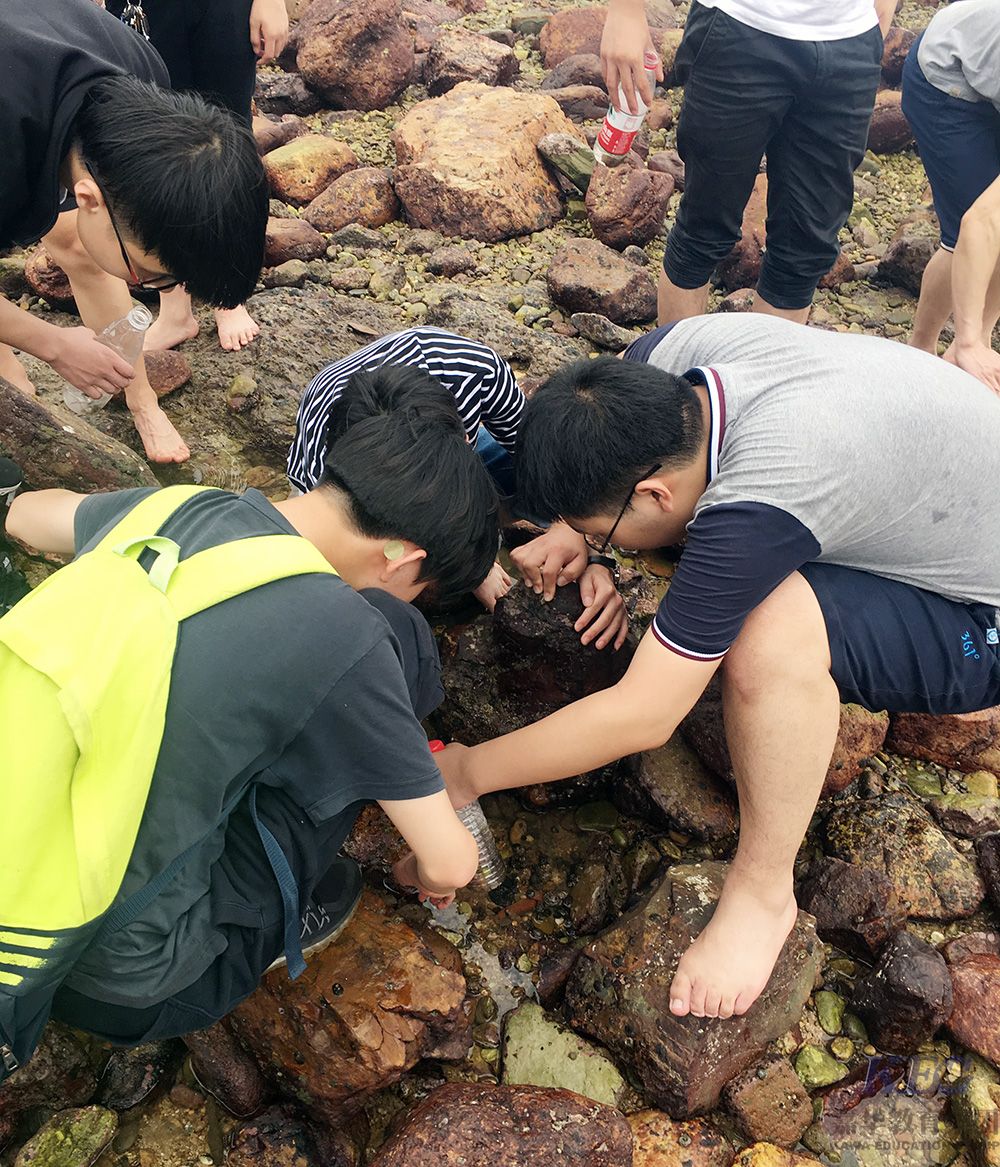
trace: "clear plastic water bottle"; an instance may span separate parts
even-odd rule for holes
[[[506,868],[504,862],[500,856],[490,827],[481,808],[480,803],[476,800],[457,810],[456,815],[471,834],[476,844],[480,861],[476,882],[480,882],[492,891],[500,887],[506,878]],[[429,742],[431,752],[439,752],[445,748],[444,743],[439,740]]]
[[[628,113],[628,105],[624,90],[620,84],[617,103],[610,103],[593,148],[594,157],[597,162],[609,166],[616,166],[627,156],[649,110],[637,89],[636,98],[638,114]],[[643,64],[651,89],[655,88],[660,59],[655,52],[647,50],[644,54]]]
[[[145,332],[153,321],[152,313],[143,305],[135,305],[125,316],[109,325],[95,338],[122,356],[129,364],[134,366],[142,353]],[[69,409],[81,415],[95,412],[105,406],[112,398],[112,394],[102,393],[99,398],[92,398],[73,386],[66,384],[63,389],[63,401]]]

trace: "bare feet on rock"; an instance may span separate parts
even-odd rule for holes
[[[241,305],[234,309],[215,309],[215,315],[217,328],[221,347],[227,351],[238,351],[251,343],[260,332],[260,327],[250,316],[245,306]]]
[[[36,396],[36,388],[30,379],[26,370],[9,346],[0,344],[0,375],[22,393],[29,396]]]
[[[789,877],[787,887],[779,890],[762,888],[731,869],[711,920],[681,958],[670,991],[670,1010],[676,1017],[691,1014],[698,1017],[727,1018],[745,1013],[765,988],[786,939],[795,924],[797,908]]]
[[[169,350],[185,341],[194,338],[199,333],[199,325],[189,307],[186,316],[170,312],[162,308],[159,315],[146,332],[143,347],[146,351]]]
[[[190,456],[190,450],[168,417],[159,407],[133,412],[133,421],[142,440],[146,455],[149,461],[157,463],[178,463],[186,461]]]

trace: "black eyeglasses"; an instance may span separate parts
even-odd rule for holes
[[[635,482],[628,494],[617,516],[608,533],[601,541],[596,536],[584,535],[585,540],[590,548],[600,555],[604,555],[611,544],[616,530],[623,518],[640,483],[662,468],[662,464],[658,462],[645,471]]]
[[[112,212],[110,203],[105,192],[91,169],[87,165],[87,169],[104,198],[105,207],[123,259],[133,285],[143,290],[165,292],[173,289],[179,285],[181,281],[168,276],[157,277],[153,279],[144,281],[139,278],[126,249],[124,241]]]

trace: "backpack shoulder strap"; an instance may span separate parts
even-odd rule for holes
[[[176,485],[157,490],[136,504],[104,537],[96,547],[105,550],[112,550],[123,543],[127,544],[156,534],[162,525],[185,503],[198,494],[215,488],[188,485]]]

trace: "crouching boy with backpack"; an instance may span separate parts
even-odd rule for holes
[[[30,1056],[49,1014],[114,1042],[131,1045],[209,1026],[255,989],[264,970],[286,959],[292,977],[304,968],[302,954],[335,936],[360,896],[360,872],[338,853],[363,802],[378,800],[416,854],[396,877],[442,903],[471,878],[477,866],[476,845],[453,811],[419,723],[441,698],[436,650],[427,624],[408,603],[429,587],[450,595],[476,587],[490,570],[497,545],[496,492],[459,425],[414,413],[395,390],[392,411],[383,411],[378,374],[362,374],[346,396],[353,422],[327,453],[325,481],[306,495],[272,505],[260,493],[177,487],[86,496],[58,489],[22,495],[9,508],[8,533],[39,550],[78,555],[0,620],[0,738],[4,743],[0,801],[21,842],[4,860],[0,891],[0,1080]]]

